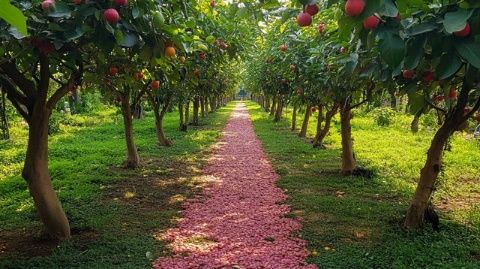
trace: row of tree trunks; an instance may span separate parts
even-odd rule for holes
[[[265,96],[265,100],[264,107],[265,112],[270,112],[270,98],[267,96]]]

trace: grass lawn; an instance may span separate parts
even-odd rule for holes
[[[134,122],[134,135],[142,162],[142,168],[135,170],[124,170],[120,165],[125,157],[125,146],[121,116],[112,109],[106,109],[96,114],[70,117],[64,120],[60,133],[50,137],[50,169],[54,185],[70,220],[73,238],[57,247],[42,241],[36,236],[41,226],[35,213],[25,182],[20,176],[26,147],[27,129],[19,123],[13,124],[11,141],[0,142],[0,268],[151,268],[151,260],[167,251],[163,243],[157,239],[159,233],[175,224],[175,220],[179,215],[180,205],[183,200],[194,193],[202,183],[200,170],[206,159],[210,147],[218,138],[234,105],[233,103],[203,119],[201,127],[191,127],[187,133],[178,131],[178,113],[168,113],[165,119],[165,132],[174,144],[171,148],[160,148],[156,146],[155,124],[152,115]],[[31,258],[31,254],[44,255]]]
[[[289,130],[290,118],[276,124],[256,103],[247,103],[257,133],[281,178],[277,184],[291,196],[288,203],[292,205],[293,215],[305,219],[302,235],[309,243],[309,248],[312,252],[310,262],[317,264],[322,268],[480,268],[480,208],[478,204],[480,196],[480,143],[466,140],[463,134],[456,134],[451,141],[452,151],[446,153],[445,164],[434,200],[441,216],[441,229],[438,233],[427,227],[421,231],[409,233],[402,230],[400,225],[405,213],[434,131],[423,128],[417,135],[409,132],[410,116],[396,115],[393,124],[388,127],[378,127],[372,116],[358,115],[351,121],[357,159],[361,165],[376,172],[373,179],[345,177],[339,175],[340,161],[340,151],[339,120],[335,119],[330,135],[325,142],[329,145],[327,150],[313,149],[310,143]],[[309,135],[313,136],[316,123],[316,113],[310,122]],[[291,112],[287,112],[286,117],[291,117]],[[297,122],[301,124],[301,114]]]

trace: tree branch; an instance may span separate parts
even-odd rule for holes
[[[15,64],[10,61],[5,61],[0,64],[0,71],[9,77],[14,84],[18,86],[21,91],[29,98],[35,99],[37,96],[34,83],[25,77],[17,68]]]

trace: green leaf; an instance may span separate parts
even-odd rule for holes
[[[418,38],[410,39],[407,45],[407,54],[404,61],[404,67],[407,69],[414,69],[417,67],[421,60],[424,55],[424,49],[426,41],[426,38],[422,36]]]
[[[135,20],[136,19],[140,16],[140,12],[139,8],[135,6],[132,10],[132,16]]]
[[[53,9],[48,13],[49,18],[50,17],[59,18],[70,18],[72,10],[71,10],[70,6],[65,3],[60,2],[56,2]]]
[[[438,65],[435,71],[436,77],[438,80],[442,80],[450,77],[456,73],[461,67],[463,63],[462,62],[462,61],[454,51],[442,55],[442,56]]]
[[[443,24],[445,28],[445,30],[449,33],[451,33],[462,30],[465,26],[467,21],[471,16],[472,15],[474,10],[459,9],[459,10],[452,12],[450,12],[446,13],[444,19]]]
[[[379,31],[379,45],[380,53],[383,59],[391,68],[395,68],[401,63],[404,58],[405,54],[405,50],[406,50],[404,41],[397,35],[389,31]]]
[[[429,32],[433,31],[437,29],[437,24],[436,24],[432,22],[428,22],[420,24],[419,24],[407,29],[407,34],[411,36],[413,36]]]
[[[4,19],[6,22],[10,24],[18,30],[18,32],[22,33],[24,36],[28,35],[27,27],[26,22],[26,18],[19,9],[14,6],[10,4],[9,0],[0,0],[0,18]]]
[[[397,16],[399,12],[395,4],[392,0],[385,0],[385,1],[384,5],[383,5],[380,13],[385,16],[391,17],[395,17]]]
[[[124,37],[122,42],[120,45],[123,47],[132,47],[136,45],[138,43],[139,39],[137,35],[130,33],[126,32],[128,33],[124,33]]]
[[[455,44],[457,52],[461,55],[464,60],[471,64],[478,69],[480,69],[480,44],[478,43],[464,42],[459,42]]]

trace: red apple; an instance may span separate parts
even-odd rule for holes
[[[466,37],[470,35],[471,29],[469,22],[467,22],[465,26],[462,30],[455,32],[454,33],[455,36],[462,37]]]
[[[128,0],[115,0],[115,3],[120,6],[127,6],[128,4]]]
[[[307,5],[304,10],[304,12],[305,12],[311,15],[312,16],[316,15],[319,11],[319,9],[317,5],[318,4],[310,4],[312,5]]]
[[[150,83],[150,87],[153,89],[158,89],[160,86],[160,82],[156,80],[155,80]]]
[[[105,10],[103,15],[105,19],[108,23],[114,24],[118,22],[120,20],[120,16],[116,9],[112,8],[108,8],[110,9]]]
[[[111,76],[113,76],[117,75],[118,71],[119,71],[117,67],[110,67],[109,71]]]
[[[211,0],[210,3],[210,7],[213,8],[214,8],[216,4],[214,0]]]
[[[345,5],[345,11],[348,16],[353,17],[360,15],[364,10],[365,6],[365,4],[364,0],[347,0],[347,1]]]
[[[472,111],[472,109],[468,107],[465,107],[464,110],[464,116],[468,114]]]
[[[312,17],[309,13],[303,12],[297,16],[297,22],[300,27],[310,26],[312,22]]]
[[[341,53],[347,53],[348,52],[348,48],[344,47],[341,47],[340,50]]]
[[[364,29],[368,30],[377,28],[380,22],[380,20],[377,16],[373,15],[367,17],[363,22]]]
[[[81,4],[83,0],[73,0],[73,3],[77,5],[80,5]]]
[[[282,44],[280,47],[280,49],[283,53],[284,52],[288,51],[288,46],[286,44]]]
[[[204,60],[206,59],[206,54],[202,52],[200,52],[199,55],[199,59],[203,61]]]
[[[42,9],[44,10],[48,10],[55,5],[55,1],[53,0],[44,0],[41,4]]]
[[[414,72],[412,70],[406,69],[407,70],[403,70],[402,75],[404,79],[410,79],[414,77]]]
[[[296,65],[295,64],[291,64],[290,66],[290,70],[293,71],[297,70],[296,69]]]

